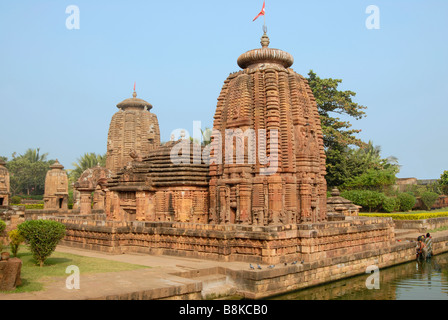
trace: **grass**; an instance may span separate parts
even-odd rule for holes
[[[21,244],[17,257],[23,261],[21,273],[22,285],[17,287],[15,291],[1,292],[4,293],[18,293],[40,291],[44,289],[44,283],[54,277],[66,277],[70,275],[65,272],[68,266],[75,265],[80,269],[81,274],[103,273],[110,272],[127,271],[146,268],[150,267],[96,258],[86,257],[67,253],[55,252],[46,260],[42,268],[38,266],[36,260],[32,258],[32,254],[27,246]],[[5,247],[3,251],[9,251]]]

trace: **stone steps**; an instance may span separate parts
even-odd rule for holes
[[[399,240],[407,239],[416,234],[420,234],[420,233],[418,229],[395,229],[395,237],[398,241]]]
[[[207,300],[221,298],[229,296],[232,296],[236,294],[236,289],[233,284],[228,282],[227,276],[222,274],[213,274],[209,275],[192,278],[195,280],[202,282],[202,298]]]

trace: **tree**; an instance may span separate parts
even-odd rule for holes
[[[12,156],[14,158],[5,165],[8,169],[10,174],[10,186],[12,194],[42,195],[44,192],[46,174],[54,160],[48,160],[47,162],[48,153],[40,154],[39,148],[35,149],[28,149],[24,154],[17,156],[14,152]]]
[[[423,204],[426,209],[427,210],[431,210],[432,207],[436,202],[439,196],[438,194],[430,191],[426,191],[421,195],[421,199]]]
[[[355,184],[370,181],[367,189],[379,190],[381,185],[387,185],[393,181],[399,168],[396,157],[381,158],[381,148],[372,144],[371,140],[367,144],[355,136],[362,130],[351,129],[351,122],[341,120],[338,115],[358,120],[364,117],[366,107],[353,102],[352,98],[357,94],[352,91],[339,91],[338,87],[342,80],[338,79],[321,79],[311,69],[307,79],[315,97],[320,117],[323,134],[324,146],[326,154],[327,183],[328,187],[341,186],[349,182],[353,184],[355,179],[359,177]],[[381,184],[373,185],[372,179]],[[387,170],[383,173],[378,172]]]
[[[72,170],[71,169],[69,174],[71,183],[72,182],[76,182],[80,177],[85,170],[95,167],[99,165],[104,167],[106,164],[106,155],[98,155],[95,153],[85,153],[85,154],[76,160],[78,161],[71,164],[76,168]]]
[[[321,121],[325,149],[331,149],[354,145],[361,147],[365,144],[354,135],[362,130],[350,129],[352,126],[349,121],[344,121],[337,117],[332,116],[335,114],[352,117],[357,120],[362,118],[366,115],[363,110],[367,108],[352,101],[352,97],[356,96],[356,93],[351,91],[339,91],[338,87],[342,80],[338,79],[322,79],[315,74],[311,69],[307,79],[316,101]]]
[[[41,162],[45,162],[47,161],[48,153],[40,154],[40,148],[34,149],[29,148],[24,154],[19,156],[19,158],[22,158],[27,160],[32,163]]]
[[[448,195],[448,171],[444,171],[439,181],[439,184],[441,188],[443,193],[446,195]]]

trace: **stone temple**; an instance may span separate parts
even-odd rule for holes
[[[44,205],[44,209],[49,210],[47,209],[68,210],[68,177],[63,165],[60,164],[58,160],[56,160],[55,163],[50,166],[50,170],[47,172],[45,182]]]
[[[238,287],[238,292],[248,298],[260,298],[364,273],[369,266],[385,267],[415,259],[415,245],[395,242],[394,223],[391,218],[358,217],[358,208],[339,196],[339,190],[333,190],[331,200],[326,200],[325,157],[321,127],[316,103],[306,79],[292,70],[293,57],[284,51],[269,48],[269,39],[265,33],[261,40],[261,48],[245,52],[237,60],[241,70],[231,74],[225,81],[217,102],[211,143],[205,146],[182,139],[161,145],[157,117],[149,112],[152,105],[134,96],[118,105],[119,111],[112,118],[108,137],[107,168],[96,167],[85,171],[75,185],[79,193],[79,209],[66,214],[50,213],[48,218],[66,224],[66,235],[60,244],[115,254],[130,252],[208,259],[227,262],[236,261],[244,262],[245,268],[236,270],[228,266],[201,270],[208,274],[219,273]],[[263,270],[249,270],[249,263],[260,263]],[[198,270],[188,270],[184,277],[194,277]],[[4,171],[0,164],[0,196],[2,191],[1,177]]]
[[[391,219],[358,217],[358,208],[338,197],[326,203],[325,157],[321,127],[316,103],[306,79],[292,70],[293,58],[289,53],[269,47],[269,40],[266,34],[261,39],[261,48],[246,52],[237,59],[240,71],[230,74],[224,82],[216,107],[211,143],[207,145],[195,144],[186,138],[161,144],[157,118],[149,112],[150,104],[133,96],[118,105],[120,110],[112,119],[108,139],[108,168],[96,167],[85,171],[75,186],[80,193],[79,211],[48,217],[66,225],[66,235],[60,244],[115,254],[130,252],[158,255],[170,255],[230,262],[237,261],[246,263],[247,269],[237,271],[223,268],[212,272],[222,272],[237,285],[240,293],[249,298],[263,297],[365,272],[367,265],[387,266],[415,252],[413,248],[395,243],[394,225]],[[263,270],[249,270],[249,263],[263,264]],[[277,265],[273,270],[266,265]]]
[[[5,165],[6,164],[4,160],[0,159],[0,206],[8,206],[9,202],[10,192],[10,178],[9,173]]]

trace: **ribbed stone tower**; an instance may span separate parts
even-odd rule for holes
[[[54,164],[50,166],[50,170],[47,172],[45,182],[44,205],[44,209],[68,209],[68,179],[66,171],[64,170],[64,166],[60,164],[57,159]]]
[[[9,202],[10,192],[10,178],[9,173],[6,167],[5,168],[6,163],[1,159],[0,160],[0,206],[8,206]]]
[[[106,168],[110,170],[115,174],[132,160],[143,156],[156,149],[160,146],[160,134],[158,121],[156,115],[150,112],[152,105],[142,99],[138,99],[135,90],[132,98],[127,99],[116,105],[120,110],[113,115],[109,129],[107,147],[107,153]]]
[[[261,40],[262,48],[249,51],[239,57],[238,64],[243,70],[229,75],[225,82],[218,100],[214,121],[214,131],[220,133],[221,141],[214,136],[211,146],[210,183],[210,222],[222,224],[250,224],[262,226],[324,221],[326,217],[326,202],[325,157],[322,132],[317,106],[314,97],[306,79],[289,68],[295,62],[289,53],[276,49],[269,48],[269,39],[265,32]],[[232,129],[236,138],[231,140],[226,136]],[[237,144],[244,142],[244,153],[237,154],[241,149]],[[248,129],[252,129],[256,140],[251,135]],[[222,164],[218,163],[222,156]]]

